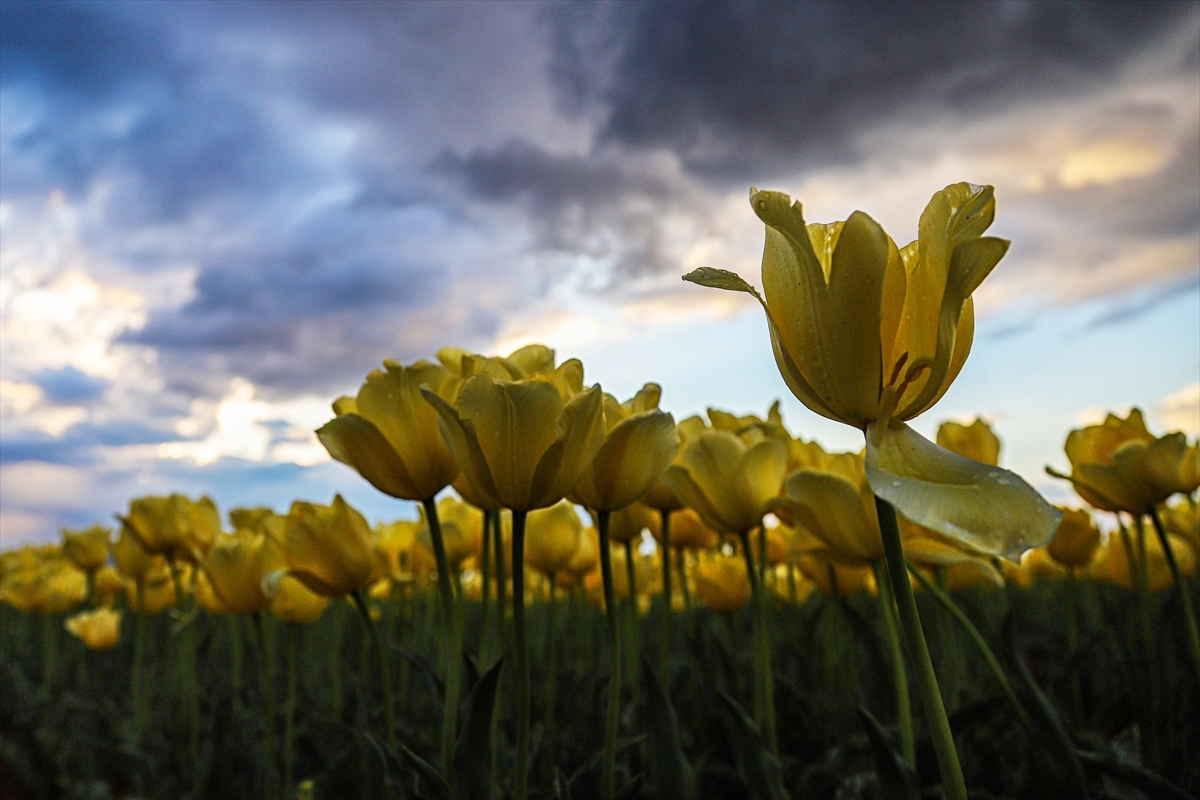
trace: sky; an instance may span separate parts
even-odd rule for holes
[[[834,449],[860,449],[861,433],[813,415],[789,394],[772,360],[763,313],[749,297],[685,284],[679,276],[701,265],[733,270],[758,284],[764,228],[748,206],[749,186],[789,192],[812,222],[869,212],[901,246],[915,237],[919,214],[934,192],[959,180],[996,186],[997,218],[989,233],[1012,240],[1010,251],[976,293],[977,331],[971,359],[943,401],[912,424],[930,437],[943,419],[989,418],[1004,442],[1001,460],[1056,502],[1072,497],[1042,466],[1068,467],[1061,447],[1068,430],[1139,405],[1155,431],[1200,432],[1200,3],[883,2],[766,4],[5,2],[0,2],[0,547],[57,538],[59,529],[108,522],[136,495],[207,492],[224,508],[345,497],[374,520],[415,516],[413,505],[384,497],[324,452],[312,433],[385,357],[410,363],[448,345],[501,355],[534,340],[584,362],[586,379],[623,399],[653,380],[677,419],[712,407],[760,415],[778,398],[791,432]]]

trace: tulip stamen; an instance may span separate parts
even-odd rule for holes
[[[895,384],[909,356],[909,352],[905,351],[897,361],[893,368],[890,379],[887,383],[888,387]]]

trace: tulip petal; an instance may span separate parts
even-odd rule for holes
[[[802,469],[790,474],[786,480],[785,491],[800,522],[844,559],[855,559],[860,563],[881,560],[884,554],[877,521],[868,513],[858,489],[850,480],[833,472],[808,469]]]
[[[679,448],[679,438],[672,415],[655,410],[629,416],[620,422],[609,432],[597,454],[581,479],[582,489],[581,495],[588,500],[588,506],[598,511],[614,511],[629,505],[645,493],[673,460]]]
[[[533,477],[530,495],[535,504],[531,508],[547,507],[564,498],[572,489],[582,473],[594,460],[605,439],[603,406],[604,394],[597,385],[574,396],[563,406],[557,424],[557,439],[540,460]]]
[[[459,492],[465,497],[470,494],[469,500],[478,507],[488,509],[500,504],[490,468],[477,439],[474,426],[470,421],[462,419],[455,407],[427,387],[423,387],[421,391],[426,400],[437,410],[439,417],[439,428],[457,462],[463,468],[458,480],[467,484],[467,492]]]
[[[992,583],[997,586],[1002,586],[1004,582],[1001,574],[986,558],[966,552],[960,548],[948,543],[923,536],[916,536],[904,540],[903,545],[906,558],[915,564],[926,566],[949,566],[959,564],[970,564],[978,570]]]
[[[975,550],[1015,560],[1025,550],[1045,545],[1052,539],[1062,515],[1021,478],[1012,472],[973,461],[936,446],[902,423],[893,429],[872,423],[867,432],[866,475],[874,492],[910,520],[962,542]]]
[[[765,439],[754,444],[744,453],[737,468],[734,488],[745,523],[750,520],[750,525],[742,530],[747,530],[760,524],[768,502],[780,493],[787,471],[787,449],[781,442],[771,439]]]
[[[663,480],[677,497],[689,508],[696,512],[706,526],[720,532],[735,533],[734,525],[724,520],[686,468],[678,465],[671,465],[664,473]]]
[[[347,413],[336,417],[316,431],[318,438],[334,459],[350,466],[377,489],[393,497],[412,500],[421,499],[407,468],[385,437],[373,423],[356,413]]]

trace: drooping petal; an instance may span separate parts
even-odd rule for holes
[[[873,422],[867,431],[866,474],[874,492],[910,520],[962,542],[975,550],[1015,560],[1025,550],[1046,545],[1052,538],[1062,515],[1019,476],[1001,468],[978,463],[936,446],[902,423],[891,429]]]
[[[869,515],[857,487],[851,481],[836,473],[802,468],[788,476],[785,485],[786,496],[794,505],[800,523],[826,543],[843,560],[850,559],[859,563],[877,561],[883,558],[883,548],[878,525],[873,515]]]
[[[316,431],[318,438],[333,458],[351,467],[376,488],[393,497],[412,500],[423,499],[406,466],[385,437],[374,424],[356,413],[347,413],[336,417]]]

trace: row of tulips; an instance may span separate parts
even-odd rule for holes
[[[233,535],[223,534],[212,502],[148,497],[132,503],[113,556],[133,585],[135,610],[160,586],[176,600],[185,650],[195,649],[188,623],[198,608],[241,614],[315,615],[329,598],[350,597],[372,638],[381,688],[385,754],[402,753],[450,791],[470,791],[460,777],[460,708],[464,693],[463,562],[475,557],[481,597],[512,610],[512,637],[493,654],[509,653],[516,721],[511,794],[527,797],[532,725],[527,565],[544,573],[551,593],[578,583],[598,585],[605,615],[608,686],[598,796],[614,798],[627,638],[618,604],[614,550],[622,552],[628,591],[637,585],[636,539],[649,526],[658,530],[663,621],[661,673],[668,673],[673,582],[719,585],[731,599],[729,559],[740,559],[752,614],[752,728],[772,765],[780,759],[771,615],[780,566],[793,587],[809,561],[834,580],[868,576],[878,595],[892,655],[900,763],[913,765],[918,757],[908,684],[916,687],[946,797],[966,800],[963,773],[913,591],[913,582],[932,591],[958,619],[970,622],[928,575],[968,571],[1001,583],[1003,565],[1050,543],[1058,530],[1080,528],[1076,514],[1066,518],[1020,477],[997,466],[998,443],[985,426],[945,426],[934,445],[904,423],[935,405],[965,364],[974,331],[971,294],[1007,251],[1008,242],[983,235],[995,215],[991,188],[962,183],[937,192],[921,216],[917,240],[901,248],[865,213],[831,225],[805,224],[800,204],[777,192],[751,191],[751,206],[766,226],[762,295],[734,273],[702,267],[684,280],[755,296],[766,312],[776,361],[789,388],[810,410],[863,431],[865,451],[832,455],[787,433],[775,408],[764,418],[716,413],[677,422],[659,408],[660,388],[650,383],[625,403],[584,382],[583,365],[535,344],[499,359],[447,347],[434,362],[394,363],[369,374],[356,396],[334,401],[335,418],[316,432],[327,451],[387,495],[419,504],[436,587],[439,677],[445,687],[437,768],[405,750],[398,738],[390,657],[371,618],[368,593],[418,577],[413,550],[378,548],[366,520],[339,497],[329,507],[297,502],[286,516],[240,510]],[[1153,437],[1137,412],[1070,435],[1066,447],[1076,491],[1096,508],[1133,515],[1137,546],[1123,528],[1119,542],[1141,597],[1148,596],[1152,546],[1141,524],[1149,517],[1183,611],[1190,655],[1200,671],[1200,639],[1185,575],[1193,561],[1170,538],[1157,507],[1176,494],[1190,495],[1200,483],[1200,451],[1181,434]],[[719,549],[689,562],[673,533],[689,526],[709,529]],[[584,507],[595,519],[595,540],[563,522],[576,512],[563,501]],[[436,500],[448,486],[475,511],[473,522]],[[539,513],[568,530],[561,542],[540,532]],[[502,513],[507,511],[511,534],[503,535]],[[383,539],[406,536],[392,525]]]

